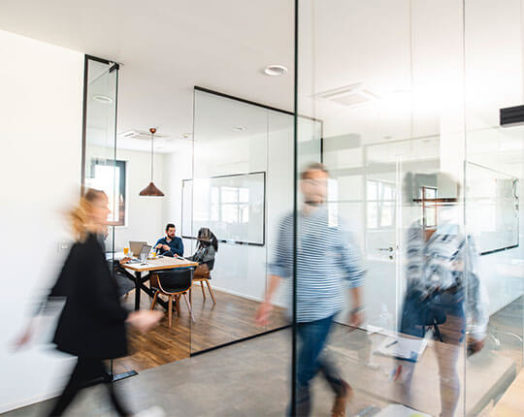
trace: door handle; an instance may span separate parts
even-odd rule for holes
[[[393,247],[389,247],[387,248],[378,248],[379,251],[392,252],[394,251],[394,248]]]

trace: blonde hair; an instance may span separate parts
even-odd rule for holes
[[[104,191],[88,188],[81,197],[77,205],[69,212],[69,216],[72,230],[75,241],[82,242],[86,239],[88,234],[89,216],[95,201],[102,198],[106,195]]]

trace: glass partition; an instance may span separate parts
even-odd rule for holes
[[[150,281],[155,279],[155,273],[149,270],[149,266],[154,266],[152,260],[146,260],[142,270],[135,264],[130,268],[120,266],[119,260],[126,256],[139,257],[142,248],[146,245],[153,247],[159,238],[164,237],[166,223],[176,223],[170,210],[164,217],[164,207],[168,198],[140,196],[140,192],[151,180],[151,164],[154,162],[155,184],[165,191],[163,178],[164,156],[156,152],[151,159],[151,134],[142,133],[136,137],[126,137],[117,134],[118,64],[86,56],[85,113],[84,157],[83,186],[105,190],[109,198],[111,210],[108,220],[109,227],[105,243],[108,261],[118,284],[123,304],[130,310],[151,308],[153,297],[156,290]],[[166,313],[159,326],[145,335],[140,334],[131,328],[128,332],[131,355],[114,360],[112,364],[114,374],[119,378],[132,375],[140,371],[189,357],[191,319],[182,299],[174,303],[171,325],[168,318],[169,297],[166,293],[157,296],[156,307]],[[175,235],[181,235],[179,229]],[[169,177],[171,172],[164,174]]]
[[[328,413],[333,393],[335,410],[341,412],[352,385],[351,413],[361,415],[460,415],[464,414],[465,316],[459,312],[465,305],[462,287],[466,283],[464,268],[457,266],[466,254],[462,198],[465,139],[463,120],[463,10],[461,1],[446,2],[445,6],[416,1],[342,2],[299,1],[298,100],[298,113],[323,120],[323,166],[306,164],[308,150],[297,141],[298,172],[296,190],[303,197],[297,208],[296,271],[297,290],[296,415],[318,415]],[[319,366],[328,383],[326,387],[313,383],[313,370]],[[305,248],[314,246],[318,260],[312,263]],[[488,391],[480,389],[476,403]],[[319,331],[326,338],[315,338]]]
[[[271,321],[266,325],[257,325],[255,321],[256,314],[266,292],[268,268],[276,240],[278,219],[292,212],[293,197],[292,158],[293,118],[291,114],[195,87],[194,96],[193,166],[192,175],[182,179],[182,234],[186,245],[191,248],[191,254],[212,253],[208,258],[199,259],[200,265],[195,272],[192,301],[195,318],[191,331],[191,352],[196,353],[287,326],[289,322],[285,309],[289,299],[289,288],[282,288],[274,300],[274,309]],[[207,230],[211,232],[212,243],[206,242]]]
[[[352,387],[351,413],[361,415],[487,416],[513,382],[522,365],[523,310],[521,193],[524,166],[522,127],[499,127],[499,109],[522,104],[522,45],[521,1],[487,2],[450,1],[437,4],[421,1],[339,2],[299,1],[297,112],[323,121],[322,157],[311,157],[299,134],[296,143],[297,168],[296,257],[297,349],[295,353],[295,415],[320,415],[328,412],[331,395],[335,394],[334,410],[341,411]],[[317,369],[329,381],[325,387],[312,382]],[[486,19],[496,22],[486,31]],[[318,261],[311,262],[312,247]]]
[[[523,360],[523,302],[524,250],[522,246],[523,229],[521,196],[524,171],[524,131],[522,126],[500,127],[500,109],[523,104],[522,2],[506,0],[498,3],[465,1],[465,89],[466,108],[465,218],[466,228],[480,254],[477,264],[471,266],[472,272],[477,274],[484,285],[478,292],[473,287],[467,295],[470,303],[475,300],[485,300],[489,321],[486,329],[474,329],[485,334],[484,347],[481,352],[475,353],[470,349],[465,371],[465,408],[472,415],[509,415],[516,411],[506,405],[509,400],[522,397],[514,380],[521,372]],[[479,402],[479,380],[488,386],[489,392]],[[474,322],[479,312],[475,309],[470,309],[466,320]],[[492,23],[489,27],[483,27],[487,15]],[[488,45],[504,45],[500,49]]]

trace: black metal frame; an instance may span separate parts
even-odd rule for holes
[[[119,65],[115,64],[111,61],[101,58],[86,54],[84,56],[83,92],[83,98],[82,121],[82,141],[81,164],[81,196],[84,192],[85,184],[85,169],[86,157],[87,135],[87,103],[88,81],[88,77],[89,61],[94,61],[102,63],[109,65],[113,63],[117,67],[113,67],[109,70],[119,69]],[[116,103],[115,105],[115,113],[116,111]]]
[[[283,330],[290,328],[292,326],[289,324],[282,326],[249,336],[222,344],[201,350],[194,352],[190,352],[190,357],[194,357],[206,353],[222,348],[233,345],[239,343],[247,341],[263,336]]]
[[[294,117],[296,113],[267,105],[257,102],[241,98],[234,96],[221,92],[207,88],[195,85],[194,88],[195,91],[199,91],[207,93],[232,100],[251,105],[278,112],[286,114]],[[321,162],[323,162],[324,132],[323,124],[323,120],[319,119],[309,116],[298,114],[298,118],[306,119],[320,123],[321,131],[320,144],[320,148]],[[297,127],[295,126],[295,132]],[[295,76],[296,79],[296,73]]]
[[[224,243],[253,246],[257,246],[261,247],[265,246],[266,234],[266,171],[255,171],[257,172],[242,173],[226,175],[222,175],[209,177],[206,179],[212,179],[234,177],[242,176],[263,174],[264,199],[263,206],[263,224],[262,237],[263,235],[262,243],[251,242],[241,241],[234,241],[223,239],[217,239],[219,242]],[[198,237],[190,236],[184,236],[182,233],[183,222],[184,216],[184,183],[193,181],[193,179],[182,179],[181,206],[181,237],[185,239],[196,240]]]

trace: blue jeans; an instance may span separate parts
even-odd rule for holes
[[[297,405],[296,403],[297,416],[308,416],[310,413],[311,404],[310,383],[319,370],[336,395],[345,395],[345,388],[342,379],[338,371],[335,367],[322,352],[327,341],[329,333],[333,323],[334,315],[323,319],[311,322],[298,323],[297,330],[300,345],[299,346],[297,368]]]

